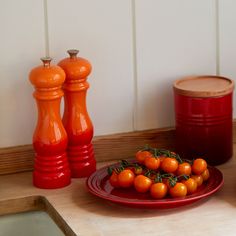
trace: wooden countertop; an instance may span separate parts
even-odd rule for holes
[[[71,185],[62,189],[50,190],[46,190],[38,189],[32,186],[31,172],[0,176],[0,201],[17,198],[35,195],[45,196],[47,199],[77,235],[90,236],[100,235],[101,236],[128,236],[133,235],[138,236],[153,235],[164,236],[175,235],[178,231],[178,235],[194,236],[195,235],[206,235],[210,236],[225,235],[230,236],[236,235],[236,230],[235,226],[236,220],[236,154],[230,161],[218,167],[224,173],[225,184],[221,190],[206,200],[202,200],[191,205],[169,210],[161,210],[133,209],[109,203],[90,194],[87,190],[85,184],[85,179],[73,179]],[[107,163],[100,163],[99,168]]]

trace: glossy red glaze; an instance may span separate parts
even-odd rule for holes
[[[44,65],[33,69],[30,74],[30,81],[35,87],[36,91],[34,92],[34,96],[37,102],[38,110],[38,122],[33,137],[33,145],[36,153],[34,162],[33,183],[36,187],[50,189],[63,187],[70,184],[70,171],[66,153],[67,144],[68,142],[67,135],[62,123],[60,116],[60,101],[63,94],[61,87],[65,79],[65,75],[62,69],[57,66],[50,66],[50,59],[43,59]]]
[[[204,98],[192,97],[181,95],[175,92],[175,104],[176,126],[177,147],[177,151],[183,158],[188,159],[203,157],[209,164],[214,165],[222,164],[231,158],[232,154],[232,93],[225,95],[226,96]]]
[[[76,56],[78,52],[77,50],[69,50],[70,57],[63,60],[57,64],[65,71],[66,75],[66,80],[63,87],[65,95],[64,94],[65,102],[65,106],[63,118],[63,123],[68,135],[69,142],[67,151],[69,160],[70,168],[72,173],[72,177],[77,178],[86,177],[96,170],[96,162],[94,156],[93,147],[91,143],[93,136],[93,126],[87,111],[86,102],[86,95],[89,85],[87,81],[87,77],[91,71],[91,67],[90,63],[86,60],[82,58]]]
[[[190,204],[195,202],[201,199],[208,197],[213,194],[221,188],[223,184],[223,176],[221,172],[217,169],[209,166],[210,178],[201,186],[198,189],[195,193],[182,198],[173,198],[167,197],[163,199],[157,200],[152,198],[149,193],[139,193],[133,188],[125,189],[112,187],[109,182],[109,176],[107,172],[108,165],[98,170],[89,177],[86,182],[88,190],[94,195],[101,198],[109,201],[115,203],[123,205],[130,207],[141,208],[147,208],[154,209],[156,208],[161,209],[174,208]],[[119,166],[119,164],[115,164],[110,166],[113,168]]]

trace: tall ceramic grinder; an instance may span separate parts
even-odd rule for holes
[[[77,57],[79,50],[68,50],[69,57],[59,62],[59,66],[65,71],[66,75],[66,80],[63,86],[65,102],[65,106],[63,119],[63,123],[68,135],[69,142],[67,152],[72,175],[73,178],[87,177],[96,170],[96,162],[94,156],[93,147],[91,142],[93,137],[93,126],[87,111],[86,102],[86,95],[89,85],[87,81],[87,77],[90,73],[92,68],[90,63],[86,60],[80,57]]]
[[[33,137],[33,145],[36,153],[34,162],[33,183],[36,187],[50,189],[63,187],[70,184],[70,178],[71,174],[67,158],[66,151],[68,141],[66,132],[63,126],[60,116],[60,101],[63,94],[61,87],[65,79],[65,72],[58,66],[50,66],[51,58],[47,57],[41,59],[44,64],[35,68],[30,72],[29,78],[35,89],[34,96],[36,100],[38,109],[38,122]]]

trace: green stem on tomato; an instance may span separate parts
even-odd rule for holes
[[[168,181],[169,181],[170,186],[173,187],[175,186],[178,180],[177,177],[169,177]]]
[[[154,180],[155,183],[162,183],[162,177],[159,172],[158,174],[157,172],[157,174]]]
[[[109,176],[111,176],[113,172],[113,168],[112,167],[108,167],[107,171]]]
[[[179,182],[182,178],[182,180],[187,180],[191,177],[188,175],[182,174],[184,175],[180,175],[176,177]]]

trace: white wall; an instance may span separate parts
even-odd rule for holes
[[[80,56],[84,57],[91,61],[93,68],[89,81],[91,86],[88,92],[88,109],[95,128],[95,135],[99,135],[172,126],[174,121],[172,84],[175,79],[188,75],[211,74],[217,73],[236,79],[236,16],[235,12],[236,4],[234,0],[102,0],[97,1],[91,0],[19,0],[2,1],[0,12],[0,26],[1,30],[0,45],[0,75],[1,79],[0,94],[0,147],[30,144],[37,117],[37,110],[32,95],[33,89],[28,79],[29,70],[41,63],[39,58],[49,53],[56,63],[66,56],[66,50],[72,48],[80,49]]]

